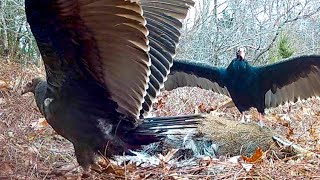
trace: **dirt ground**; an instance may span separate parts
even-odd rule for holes
[[[315,156],[307,155],[288,157],[273,153],[273,151],[265,151],[260,161],[250,164],[249,168],[238,162],[233,162],[233,157],[223,156],[216,158],[205,157],[192,159],[187,163],[179,163],[171,159],[173,151],[163,155],[165,160],[156,166],[142,166],[130,164],[110,166],[103,174],[93,173],[87,179],[320,179],[320,140],[320,98],[312,98],[311,99],[267,110],[264,123],[269,127],[292,142],[318,155]],[[43,75],[43,70],[32,66],[27,68],[15,63],[4,63],[0,60],[0,179],[80,179],[81,170],[78,168],[66,174],[55,171],[77,164],[71,143],[55,133],[44,121],[35,104],[32,94],[21,96],[20,91],[22,85],[35,76]],[[170,92],[164,91],[155,103],[153,113],[160,116],[168,116],[182,114],[192,114],[207,111],[213,111],[223,117],[237,121],[240,115],[235,107],[225,108],[224,104],[230,100],[226,97],[215,93],[197,88],[180,88]],[[259,116],[254,109],[247,113],[247,118],[254,121]]]

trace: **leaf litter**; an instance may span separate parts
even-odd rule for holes
[[[77,165],[73,151],[72,144],[57,134],[47,124],[37,109],[31,94],[21,96],[20,91],[22,86],[34,77],[40,75],[43,69],[32,66],[24,67],[13,62],[9,64],[0,61],[0,80],[1,88],[0,99],[0,179],[121,179],[243,179],[251,179],[255,178],[270,179],[313,179],[320,178],[320,160],[319,156],[320,150],[320,98],[313,98],[295,103],[288,103],[280,107],[267,110],[265,124],[277,134],[289,140],[289,144],[283,146],[279,149],[271,146],[265,149],[258,147],[252,148],[256,153],[250,155],[241,151],[214,157],[209,156],[195,157],[179,160],[180,155],[177,149],[168,149],[152,158],[159,159],[152,164],[141,163],[136,164],[124,161],[120,163],[110,159],[112,165],[106,166],[102,173],[92,172],[86,177],[82,177],[81,169],[77,167],[66,173],[51,173],[57,170],[68,169]],[[197,112],[212,113],[237,125],[240,114],[227,97],[208,91],[197,88],[180,88],[169,92],[163,91],[154,107],[153,114],[160,116],[169,116],[181,114],[193,114]],[[301,151],[293,156],[285,149],[290,147],[291,143],[298,146]],[[256,110],[250,110],[248,116],[253,122],[256,118]],[[211,131],[220,131],[211,126]]]

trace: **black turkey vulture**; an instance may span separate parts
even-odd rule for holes
[[[165,83],[165,90],[171,90],[178,87],[190,86],[191,87],[199,87],[230,96],[241,113],[253,107],[257,108],[260,115],[264,113],[264,108],[275,107],[289,101],[295,102],[299,99],[305,99],[314,96],[320,95],[320,55],[315,55],[303,56],[291,58],[277,63],[258,67],[251,66],[244,57],[244,49],[240,48],[235,59],[233,59],[227,68],[218,68],[202,63],[198,63],[187,61],[174,61],[174,66],[170,69],[171,73]]]
[[[199,116],[185,116],[161,118],[138,119],[139,115],[148,111],[154,98],[162,87],[172,64],[172,59],[180,36],[179,31],[182,25],[180,20],[186,16],[189,6],[193,5],[193,0],[142,0],[138,1],[114,0],[26,0],[25,4],[27,19],[40,51],[44,62],[46,73],[46,81],[36,78],[26,86],[23,93],[33,92],[39,109],[57,133],[63,136],[73,143],[78,163],[86,169],[93,164],[95,155],[100,153],[110,157],[130,150],[139,148],[143,145],[158,141],[166,130],[194,127],[197,122],[194,118]],[[142,104],[145,102],[142,110]]]

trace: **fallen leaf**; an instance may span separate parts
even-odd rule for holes
[[[49,125],[45,118],[40,118],[39,120],[39,124],[44,127],[48,126]]]
[[[260,148],[257,148],[251,158],[249,158],[245,156],[241,156],[241,157],[245,162],[250,163],[256,163],[261,161],[264,153],[263,152]]]
[[[0,173],[0,175],[4,176],[5,175],[9,175],[13,174],[13,169],[12,165],[8,164],[10,163],[5,162],[1,162],[0,165],[0,170],[1,168]]]
[[[0,91],[8,91],[10,88],[9,84],[5,81],[1,80],[0,81]]]
[[[101,171],[107,174],[114,174],[120,176],[125,177],[127,172],[131,173],[135,171],[136,171],[137,168],[135,164],[128,164],[123,167],[115,165],[109,164],[108,167],[105,168]]]
[[[294,134],[294,129],[291,127],[290,126],[287,130],[286,137],[288,139],[293,139],[291,138]]]
[[[206,109],[204,103],[202,103],[198,106],[198,110],[201,112],[199,113],[202,113],[206,112]]]
[[[159,154],[159,159],[164,162],[167,163],[171,160],[174,155],[178,150],[179,149],[172,149],[164,156],[161,154]]]
[[[164,156],[161,154],[158,155],[158,156],[160,160],[160,165],[159,163],[160,167],[162,167],[165,171],[166,169],[166,171],[170,169],[171,168],[167,165],[169,161],[173,158],[174,154],[179,150],[177,149],[172,149]]]
[[[102,156],[98,156],[96,162],[97,160],[97,164],[102,167],[105,168],[109,166],[111,162],[110,161],[108,158]]]
[[[318,112],[315,112],[315,116],[320,116],[320,111],[316,111]]]
[[[45,118],[39,118],[37,121],[32,123],[31,126],[33,129],[38,131],[43,129],[47,127],[49,125]]]
[[[165,106],[165,102],[164,98],[159,98],[159,100],[155,103],[154,108],[155,109],[163,109]]]
[[[310,135],[315,141],[319,141],[319,136],[317,132],[317,129],[319,129],[319,127],[311,127],[309,130]]]
[[[289,118],[285,116],[283,117],[278,116],[280,115],[272,114],[272,115],[268,117],[270,118],[268,119],[273,120],[285,127],[289,127],[290,125],[288,120],[286,119]]]

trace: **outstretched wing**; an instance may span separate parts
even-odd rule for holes
[[[199,63],[188,61],[174,61],[174,65],[171,69],[171,72],[165,84],[165,90],[171,90],[180,87],[199,87],[203,89],[211,90],[215,92],[229,96],[230,95],[226,87],[225,80],[225,76],[226,70],[223,68],[219,68],[213,67],[207,64]]]
[[[117,111],[127,116],[134,118],[138,116],[142,105],[147,87],[151,61],[148,54],[149,49],[147,36],[148,32],[145,26],[146,22],[142,15],[143,14],[141,6],[135,2],[123,0],[53,0],[49,1],[33,0],[25,0],[27,18],[32,31],[36,39],[43,58],[46,70],[48,86],[56,91],[60,91],[66,80],[70,80],[74,81],[86,79],[95,81],[100,86],[106,89],[107,97],[118,105]]]
[[[320,55],[310,55],[308,56],[303,56],[291,58],[281,62],[274,64],[263,66],[258,68],[259,77],[263,92],[265,93],[265,103],[266,107],[275,107],[286,102],[291,101],[295,102],[299,99],[305,99],[314,96],[320,95]]]
[[[179,41],[180,34],[179,30],[182,28],[182,24],[180,20],[184,19],[187,13],[190,6],[195,3],[191,0],[141,0],[141,4],[144,14],[143,14],[147,22],[146,26],[149,31],[148,39],[149,39],[150,50],[149,54],[151,58],[151,75],[149,76],[150,80],[145,98],[145,102],[143,104],[143,108],[141,111],[141,116],[146,113],[150,110],[153,102],[156,97],[160,92],[163,87],[163,84],[166,79],[173,62],[173,57],[175,53],[176,48]]]

